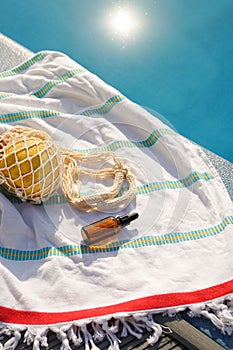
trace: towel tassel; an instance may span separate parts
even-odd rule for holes
[[[33,344],[33,350],[40,350],[41,347],[48,346],[47,333],[50,331],[54,332],[61,343],[60,350],[71,350],[71,344],[78,346],[83,343],[86,350],[99,350],[98,344],[100,344],[107,339],[109,343],[109,350],[120,350],[121,338],[125,337],[129,334],[140,340],[145,330],[152,332],[147,340],[148,344],[152,345],[156,344],[163,333],[166,334],[171,333],[171,329],[156,322],[154,318],[155,313],[145,311],[132,314],[116,315],[112,316],[110,315],[91,320],[78,320],[71,323],[45,327],[8,325],[0,325],[0,350],[15,350],[20,341],[22,332],[24,332],[24,342],[28,345]],[[216,300],[205,304],[197,304],[181,308],[173,308],[168,310],[164,310],[163,313],[169,316],[176,316],[186,308],[190,317],[204,317],[210,320],[216,327],[220,329],[223,334],[233,335],[233,295],[225,298]],[[6,341],[1,339],[4,335],[11,338]]]

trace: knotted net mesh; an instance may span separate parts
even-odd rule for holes
[[[3,187],[13,194],[14,194],[24,201],[26,200],[31,202],[38,203],[42,201],[46,201],[58,188],[60,186],[62,174],[62,157],[59,152],[59,149],[52,142],[49,136],[45,133],[36,131],[32,129],[17,127],[1,135],[0,142],[0,181]]]
[[[97,210],[102,211],[116,209],[120,209],[127,206],[135,197],[136,193],[136,189],[134,177],[124,165],[122,159],[111,153],[101,153],[85,156],[83,153],[75,152],[69,149],[64,149],[52,142],[51,138],[47,133],[25,127],[20,126],[11,129],[0,136],[0,184],[10,193],[18,197],[23,201],[28,201],[34,204],[44,202],[61,187],[65,196],[69,202],[79,210],[86,211]],[[79,178],[80,174],[104,179],[108,177],[113,177],[113,184],[101,192],[88,195],[81,195],[80,187],[81,185]],[[113,160],[113,165],[108,168],[94,170],[80,166],[80,162],[92,164],[101,161],[108,161]],[[128,189],[124,193],[120,195],[124,181],[128,182]]]

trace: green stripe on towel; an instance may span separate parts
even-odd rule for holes
[[[21,64],[14,68],[10,70],[0,73],[0,78],[4,78],[5,77],[16,75],[26,70],[33,65],[39,61],[41,61],[47,54],[47,52],[40,52],[30,59]]]
[[[113,142],[105,146],[100,147],[96,147],[85,149],[76,149],[77,152],[86,154],[90,154],[102,152],[110,152],[118,150],[118,149],[126,147],[127,148],[145,148],[153,146],[158,140],[160,137],[168,135],[177,136],[178,134],[170,129],[157,129],[151,133],[147,139],[142,141],[120,140],[113,141]]]
[[[43,98],[52,88],[66,81],[72,77],[80,73],[87,72],[87,70],[83,68],[79,68],[75,69],[68,71],[64,74],[58,78],[47,83],[40,89],[32,94],[31,95],[39,98]]]
[[[189,187],[190,186],[196,182],[200,180],[208,181],[214,178],[212,174],[206,172],[202,173],[196,171],[194,172],[193,172],[185,178],[180,180],[174,180],[172,181],[170,180],[158,182],[154,182],[139,186],[137,186],[137,195],[150,193],[156,191],[167,189],[173,189]]]
[[[33,110],[29,111],[27,110],[25,111],[15,112],[7,114],[1,115],[0,118],[0,123],[6,123],[19,121],[27,119],[39,118],[44,119],[42,118],[53,117],[58,115],[62,115],[62,113],[58,111],[50,110]],[[122,95],[116,95],[109,99],[102,107],[98,108],[100,114],[108,113],[114,106],[125,99]],[[85,116],[85,113],[89,114],[90,110],[87,111],[83,112],[79,115],[81,115]],[[29,96],[33,97],[36,95],[30,95]],[[97,109],[96,108],[95,113],[97,113]],[[45,92],[41,92],[42,95]],[[3,91],[2,94],[4,94]]]
[[[27,119],[31,119],[38,118],[42,119],[50,117],[53,117],[61,115],[61,113],[56,111],[50,110],[30,110],[32,111],[27,111],[15,112],[7,114],[4,114],[0,116],[0,123],[6,123],[19,121]]]
[[[13,96],[18,96],[16,94],[12,93],[0,92],[0,99],[1,99]]]
[[[185,178],[180,180],[175,180],[171,181],[171,180],[157,182],[153,182],[142,185],[136,187],[136,195],[142,195],[157,191],[170,189],[185,188],[190,186],[196,182],[201,180],[208,181],[214,178],[212,174],[206,172],[202,173],[194,171]],[[47,201],[39,205],[50,205],[63,204],[68,203],[64,195],[56,195],[51,197]],[[23,203],[21,200],[14,196],[4,192],[12,203],[18,204]],[[127,188],[123,188],[119,195],[121,195],[128,190]],[[81,195],[86,195],[86,193],[81,193]]]
[[[105,102],[104,105],[98,108],[86,110],[79,114],[85,116],[90,116],[94,114],[105,114],[109,112],[115,105],[124,100],[126,100],[126,97],[122,95],[114,95]]]
[[[143,237],[128,241],[124,240],[112,243],[111,244],[99,247],[88,247],[84,245],[69,245],[58,247],[46,247],[36,250],[20,250],[12,248],[8,248],[0,247],[0,256],[5,259],[16,261],[41,260],[50,257],[69,257],[77,255],[113,252],[123,249],[134,249],[149,246],[158,246],[196,240],[205,238],[219,234],[221,234],[227,226],[233,224],[233,216],[228,216],[223,219],[221,223],[208,228],[183,232],[176,232],[159,235]]]

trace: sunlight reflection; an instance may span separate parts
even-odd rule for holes
[[[138,15],[130,8],[129,8],[125,6],[123,7],[119,6],[111,11],[108,15],[108,28],[110,28],[112,33],[112,40],[115,38],[126,41],[127,40],[134,40],[136,35],[136,34],[141,27],[141,22]]]

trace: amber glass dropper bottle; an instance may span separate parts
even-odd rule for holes
[[[84,243],[89,246],[92,245],[99,245],[106,244],[111,242],[111,238],[118,233],[121,228],[130,224],[130,222],[138,218],[138,213],[132,213],[132,214],[115,217],[113,216],[109,216],[105,218],[82,227],[81,232]]]

